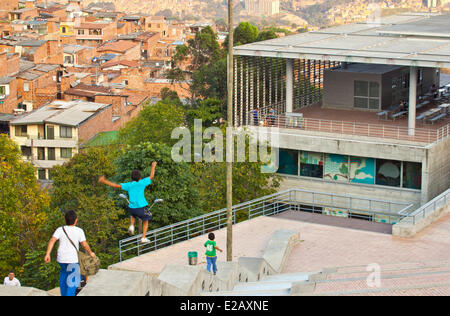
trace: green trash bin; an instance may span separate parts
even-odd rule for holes
[[[189,265],[197,265],[198,257],[198,253],[193,251],[194,252],[188,252],[188,261]]]

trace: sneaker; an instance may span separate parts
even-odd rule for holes
[[[128,232],[130,235],[134,235],[135,229],[136,228],[132,225],[130,225],[128,231]]]
[[[142,244],[149,243],[151,243],[149,242],[151,241],[146,238],[142,238],[141,241]]]

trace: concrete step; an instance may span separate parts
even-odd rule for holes
[[[350,293],[357,292],[355,293],[370,292],[382,292],[391,291],[395,289],[399,289],[413,287],[417,288],[428,287],[432,284],[450,283],[450,271],[437,271],[431,272],[427,272],[408,274],[398,274],[385,276],[381,275],[380,284],[379,288],[370,287],[367,282],[367,278],[360,278],[317,281],[314,294],[320,294],[327,293],[333,295],[333,293]]]
[[[239,291],[251,291],[272,290],[289,290],[292,286],[292,282],[251,282],[247,283],[237,283],[233,289],[234,292]]]
[[[304,294],[310,296],[450,296],[450,283],[431,283],[429,284],[415,285],[399,287],[391,288],[380,288],[360,290],[345,291],[341,291],[321,293]]]
[[[398,270],[398,271],[410,269],[418,269],[430,267],[450,267],[450,262],[434,261],[436,262],[413,262],[393,263],[381,264],[380,266],[383,272],[384,271]],[[340,267],[336,268],[338,274],[348,274],[361,272],[360,273],[366,272],[367,265],[358,265],[352,266]]]
[[[261,281],[262,282],[297,282],[308,281],[310,275],[314,274],[319,272],[313,272],[311,273],[290,273],[273,275],[264,277]]]
[[[225,291],[210,293],[201,293],[202,296],[287,296],[290,294],[290,290],[282,289],[261,289],[259,290],[243,290],[229,291]]]
[[[450,271],[450,266],[430,267],[416,267],[415,268],[409,267],[394,269],[389,269],[391,270],[381,268],[380,273],[382,276],[384,278],[401,275],[412,275],[419,274],[434,273]],[[331,281],[331,280],[354,279],[367,278],[373,271],[372,269],[371,271],[367,271],[351,273],[337,273],[329,274],[326,280]]]

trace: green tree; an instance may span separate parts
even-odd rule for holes
[[[46,238],[45,234],[42,229],[48,219],[49,213],[49,204],[50,200],[49,195],[40,188],[36,178],[36,170],[29,162],[23,162],[20,150],[16,144],[9,139],[7,135],[0,135],[0,274],[5,275],[10,269],[14,269],[19,276],[23,271],[23,266],[26,261],[26,256],[27,252],[39,249],[39,242]]]
[[[259,41],[263,41],[277,38],[278,37],[275,32],[274,30],[268,30],[260,32],[258,36],[256,41],[259,42]]]
[[[281,178],[275,173],[261,173],[261,169],[266,164],[260,161],[254,162],[249,162],[250,152],[250,147],[247,139],[245,145],[246,161],[242,162],[235,162],[233,165],[233,205],[275,193],[280,185]],[[202,179],[198,184],[203,210],[207,212],[224,208],[226,205],[226,162],[203,163],[193,163],[192,166],[194,174],[198,179]],[[224,138],[226,139],[225,129],[222,127]],[[235,148],[237,148],[237,138],[235,138]]]
[[[159,102],[154,105],[147,105],[140,111],[138,115],[126,124],[126,126],[119,131],[119,139],[122,144],[133,145],[137,145],[144,142],[148,142],[165,144],[171,146],[177,142],[171,139],[171,132],[176,128],[184,125],[185,121],[185,113],[182,107],[171,100],[165,100]]]
[[[73,210],[78,214],[78,224],[85,232],[88,243],[100,259],[103,268],[118,261],[118,241],[126,235],[126,227],[129,225],[125,211],[119,206],[117,196],[107,187],[97,182],[99,177],[103,175],[110,177],[114,175],[114,166],[103,148],[90,148],[76,155],[68,162],[61,166],[55,167],[53,173],[53,183],[52,205],[62,211]]]
[[[188,41],[189,53],[193,57],[192,66],[192,70],[198,69],[201,65],[209,63],[224,56],[217,39],[217,35],[209,25],[196,34],[195,38]]]
[[[259,32],[257,27],[248,22],[242,22],[235,28],[234,33],[234,39],[233,41],[235,46],[243,45],[255,42],[257,40]]]
[[[208,127],[213,125],[215,120],[216,122],[221,116],[220,108],[221,110],[222,101],[215,99],[207,99],[205,100],[201,100],[197,106],[187,111],[187,117],[188,125],[192,128],[194,123],[194,119],[201,119],[202,121],[203,127]]]
[[[192,78],[191,91],[194,98],[213,98],[223,100],[225,100],[227,93],[225,81],[227,76],[227,58],[221,58],[213,61],[209,64],[202,65],[193,73]]]
[[[166,87],[162,89],[161,90],[161,98],[164,103],[170,103],[175,104],[179,106],[182,106],[182,104],[181,100],[180,100],[177,92],[173,90],[171,90],[167,87]]]
[[[114,178],[116,182],[122,183],[131,181],[130,174],[133,169],[141,170],[143,176],[149,176],[151,169],[151,163],[156,160],[158,164],[153,182],[149,188],[145,193],[146,199],[150,202],[156,199],[163,199],[164,203],[157,204],[152,210],[153,219],[148,226],[152,229],[179,222],[202,214],[200,204],[200,198],[197,187],[199,180],[195,178],[189,165],[184,162],[177,163],[172,160],[171,152],[171,148],[163,144],[147,143],[143,143],[137,146],[125,148],[116,162],[117,168],[117,176]]]

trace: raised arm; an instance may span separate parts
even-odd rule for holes
[[[153,180],[155,174],[155,170],[156,168],[157,162],[153,162],[152,165],[152,170],[150,175],[150,179]]]
[[[114,188],[120,189],[122,188],[120,184],[117,184],[109,181],[104,177],[106,176],[102,176],[99,178],[99,182],[107,185]]]

